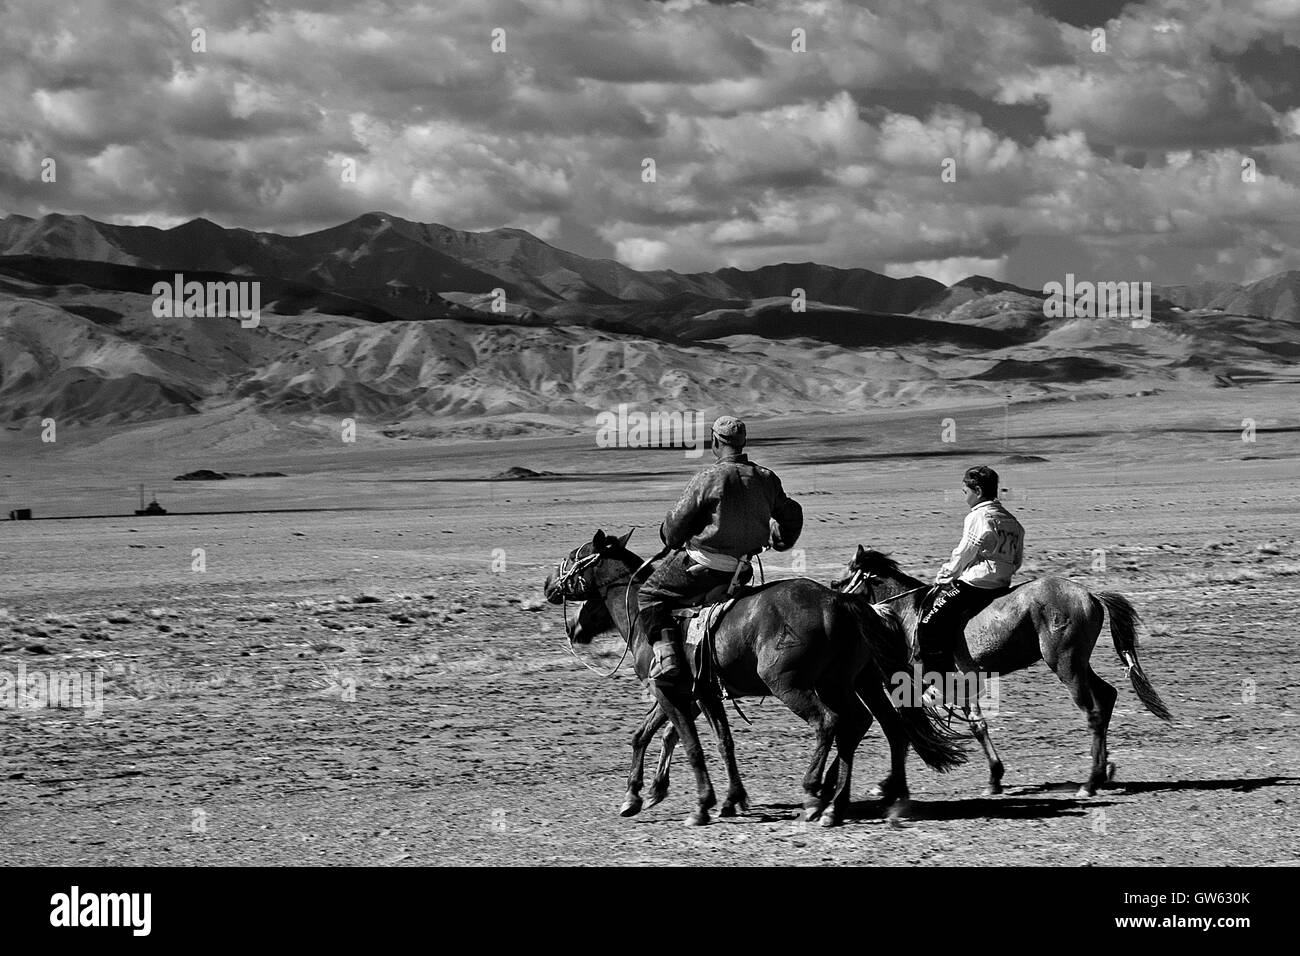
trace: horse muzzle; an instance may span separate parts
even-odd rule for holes
[[[543,596],[548,603],[554,605],[559,605],[563,603],[565,599],[563,588],[557,583],[556,576],[553,572],[547,578],[543,586]]]

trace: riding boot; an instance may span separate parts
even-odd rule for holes
[[[945,676],[955,668],[955,662],[949,637],[938,628],[932,626],[921,630],[919,642],[920,646],[918,655],[922,672],[922,689],[942,696],[947,682]]]
[[[677,683],[681,675],[676,645],[677,635],[677,628],[663,628],[660,632],[659,640],[652,645],[653,658],[649,674],[651,679],[662,685],[671,685]]]

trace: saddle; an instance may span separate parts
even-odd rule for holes
[[[966,608],[959,626],[953,628],[953,633],[947,636],[953,644],[973,619],[995,602],[1030,582],[1024,581],[1002,588],[990,589],[975,608]],[[937,597],[946,585],[931,585],[921,599],[918,610],[918,616],[924,618],[932,608]],[[913,662],[921,662],[921,626],[910,629],[908,640]]]
[[[709,673],[717,680],[712,641],[717,625],[738,599],[754,589],[739,583],[743,570],[749,566],[749,559],[742,559],[729,584],[719,585],[704,595],[697,604],[689,607],[673,609],[672,615],[677,621],[686,651],[687,665],[696,682]],[[729,696],[723,686],[724,696]]]
[[[688,648],[694,649],[706,636],[710,636],[721,618],[741,595],[737,594],[728,597],[725,589],[719,589],[706,596],[705,603],[692,607],[673,610],[673,617],[678,619],[683,638]]]

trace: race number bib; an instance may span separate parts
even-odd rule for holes
[[[1017,557],[1021,553],[1022,533],[1019,529],[1014,528],[992,528],[986,540],[985,552],[988,557],[993,557],[1009,563],[1014,563]]]

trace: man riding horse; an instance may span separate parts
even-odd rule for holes
[[[994,470],[984,465],[966,470],[963,481],[969,513],[966,517],[961,540],[939,572],[918,623],[918,639],[924,671],[939,674],[950,672],[954,667],[953,649],[969,621],[996,599],[1009,591],[1011,578],[1022,564],[1024,531],[1019,521],[998,500],[999,478]]]
[[[674,609],[693,606],[716,588],[747,582],[751,575],[746,559],[769,544],[779,552],[793,547],[802,529],[803,515],[799,504],[787,496],[775,472],[751,462],[743,451],[746,441],[746,427],[740,419],[725,415],[713,422],[711,448],[716,461],[693,476],[677,504],[669,511],[660,529],[660,538],[672,552],[661,561],[639,590],[637,611],[654,656],[649,677],[667,687],[683,678],[679,657],[680,633],[673,616]]]

